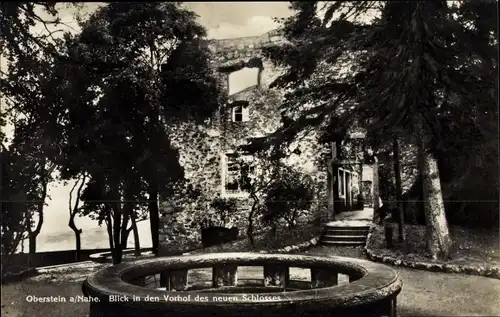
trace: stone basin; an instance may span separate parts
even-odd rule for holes
[[[396,316],[396,298],[402,287],[402,281],[397,272],[388,266],[363,260],[340,257],[325,257],[288,254],[237,253],[213,253],[209,254],[154,258],[125,263],[103,269],[88,278],[83,285],[83,293],[91,298],[90,317],[195,316],[253,316]],[[238,266],[257,266],[263,268],[263,277],[256,279],[238,279]],[[212,268],[212,281],[193,282],[188,279],[188,270]],[[310,270],[310,280],[295,280],[290,278],[290,268],[300,268]],[[349,282],[342,285],[338,283],[339,273],[348,276]],[[152,284],[146,281],[154,277],[157,282]]]

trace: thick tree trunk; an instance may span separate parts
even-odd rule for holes
[[[123,199],[124,197],[123,210],[123,221],[121,227],[121,240],[122,250],[126,250],[128,243],[128,238],[130,233],[130,229],[128,224],[134,217],[135,209],[137,205],[136,198],[139,190],[136,185],[137,185],[133,176],[128,176],[125,181],[124,192]],[[132,227],[133,229],[133,222]]]
[[[121,227],[121,232],[120,236],[121,240],[121,246],[122,250],[125,249],[128,243],[128,237],[130,232],[128,229],[128,223],[132,213],[133,213],[134,203],[129,200],[128,200],[125,195],[125,201],[123,205],[122,212],[123,210],[123,217]]]
[[[424,147],[423,142],[419,142],[419,162],[420,172],[422,176],[422,184],[424,205],[428,238],[428,249],[433,259],[441,259],[445,260],[449,259],[452,242],[449,233],[447,219],[446,219],[442,193],[439,172],[436,158]]]
[[[329,167],[329,169],[327,177],[327,181],[328,199],[328,211],[327,222],[331,220],[333,221],[335,220],[334,199],[334,185],[333,172],[331,167]]]
[[[158,193],[158,192],[155,188],[151,188],[148,193],[148,207],[150,218],[151,237],[152,241],[152,249],[154,254],[158,257],[159,251],[159,232],[160,228],[159,221]]]
[[[402,192],[401,183],[400,160],[398,140],[396,136],[393,140],[393,158],[395,178],[397,207],[399,215],[399,229],[398,233],[399,241],[404,242],[405,240],[405,234],[404,223],[405,225],[404,216],[404,212],[402,204]]]
[[[124,250],[128,248],[128,239],[130,234],[131,228],[126,229],[128,230],[122,231],[122,235],[121,239],[122,243],[122,250]]]
[[[373,206],[375,218],[379,217],[378,216],[378,210],[380,207],[380,201],[379,180],[379,163],[377,158],[375,157],[374,159],[375,161],[373,165],[372,182],[372,192]],[[378,224],[379,220],[379,219],[375,219]]]
[[[28,235],[29,247],[29,251],[30,255],[32,255],[36,253],[36,247],[37,249],[36,241],[37,235],[33,233],[29,233]]]
[[[121,216],[122,212],[121,207],[121,202],[113,203],[113,243],[114,247],[112,251],[112,256],[113,264],[118,264],[122,262],[122,255],[121,232]]]

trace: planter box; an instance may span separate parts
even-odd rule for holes
[[[237,227],[230,228],[220,227],[210,227],[206,228],[201,228],[201,236],[202,244],[204,248],[224,243],[233,241],[237,239],[239,232]]]

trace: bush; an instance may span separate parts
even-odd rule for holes
[[[284,167],[280,175],[279,179],[274,180],[266,189],[264,193],[264,202],[262,210],[262,218],[263,222],[272,226],[274,231],[276,228],[276,223],[280,220],[285,220],[290,230],[296,225],[297,219],[311,208],[313,196],[312,185],[312,181],[305,175],[289,167]]]
[[[217,197],[210,203],[210,209],[207,213],[207,216],[202,220],[201,225],[202,228],[215,227],[225,227],[229,224],[231,215],[234,215],[237,211],[237,201],[234,199],[228,199]]]

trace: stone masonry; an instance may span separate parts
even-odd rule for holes
[[[196,201],[174,208],[175,202],[161,201],[160,208],[162,213],[160,223],[160,254],[169,254],[181,252],[201,246],[199,222],[210,213],[209,202],[218,195],[224,196],[223,183],[223,171],[225,167],[226,153],[233,151],[251,137],[263,136],[276,130],[280,124],[279,105],[283,92],[269,89],[269,85],[281,72],[264,59],[262,71],[260,75],[260,86],[249,87],[230,96],[230,101],[248,101],[248,121],[232,122],[231,110],[224,106],[213,118],[202,125],[191,123],[185,123],[170,128],[174,146],[178,148],[180,153],[180,162],[184,168],[186,177],[195,186],[201,190],[202,194]],[[281,42],[283,40],[278,31],[272,31],[259,37],[249,37],[234,39],[216,40],[210,41],[209,46],[214,54],[214,62],[216,66],[230,65],[240,61],[246,61],[253,57],[261,57],[262,47],[271,43]],[[317,184],[316,201],[326,201],[325,189],[326,167],[319,159],[321,153],[324,149],[319,146],[315,135],[309,135],[294,146],[300,149],[289,160],[292,165],[310,175]],[[245,234],[247,216],[249,209],[248,197],[243,194],[230,196],[240,200],[239,212],[231,217],[230,226],[237,226],[241,235]],[[309,216],[301,221],[307,221],[316,216],[324,204],[316,203]],[[229,85],[228,74],[221,74],[223,81]],[[257,218],[256,230],[263,229]]]

